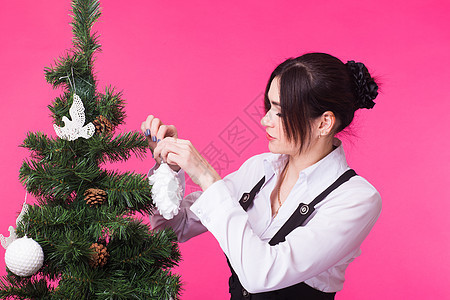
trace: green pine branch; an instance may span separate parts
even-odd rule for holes
[[[176,241],[176,235],[170,230],[153,233],[141,238],[137,238],[124,245],[121,241],[113,240],[108,245],[111,250],[111,255],[112,259],[108,267],[112,269],[122,270],[113,274],[109,279],[110,284],[115,283],[111,285],[113,287],[97,295],[101,296],[100,299],[168,299],[178,299],[181,287],[180,277],[171,273],[168,269],[177,265],[180,258],[180,253]],[[136,223],[130,223],[131,228],[142,224]]]
[[[45,76],[48,82],[57,87],[63,84],[72,91],[77,93],[81,97],[86,95],[82,91],[83,81],[91,86],[95,86],[95,82],[92,73],[93,55],[101,46],[98,41],[98,37],[97,33],[91,33],[92,26],[101,15],[99,1],[85,0],[74,0],[72,3],[73,21],[71,22],[72,30],[74,35],[73,40],[74,50],[67,53],[55,61],[55,67],[45,68]],[[70,79],[76,79],[76,82],[70,82]],[[73,89],[76,85],[80,89]]]
[[[21,147],[29,149],[31,151],[31,155],[34,160],[42,162],[52,162],[61,166],[71,166],[76,158],[83,153],[86,149],[79,149],[86,145],[78,142],[74,143],[61,139],[57,139],[50,137],[43,133],[39,132],[34,133],[29,131],[26,138],[20,146]]]
[[[97,299],[140,299],[138,300],[146,299],[165,300],[180,299],[181,288],[179,275],[175,275],[166,270],[159,270],[151,274],[143,270],[131,272],[125,276],[118,274],[119,276],[114,275],[107,279],[102,279],[104,287],[109,284],[109,288],[103,290],[99,288],[96,294]],[[130,277],[130,280],[125,279]]]
[[[98,166],[87,159],[82,159],[74,162],[71,167],[60,166],[54,163],[39,161],[35,161],[25,160],[20,170],[20,180],[26,187],[28,192],[32,194],[39,200],[42,205],[49,203],[60,204],[64,205],[72,201],[77,194],[86,190],[85,186],[90,185],[100,176],[101,172]]]
[[[109,209],[105,206],[95,207],[91,207],[82,200],[67,207],[46,205],[44,206],[31,205],[16,230],[18,236],[23,236],[26,234],[31,237],[41,240],[49,245],[56,245],[61,237],[71,232],[75,229],[82,232],[84,236],[80,236],[80,240],[97,240],[105,234],[111,235],[111,238],[115,238],[120,240],[137,239],[141,239],[147,236],[147,228],[145,224],[141,224],[140,227],[130,227],[129,223],[136,222],[133,218],[124,216],[117,208]]]
[[[134,238],[132,244],[134,247],[127,248],[121,246],[121,242],[115,240],[110,243],[112,251],[115,251],[116,262],[119,261],[124,269],[128,268],[135,269],[137,266],[147,270],[169,269],[177,265],[180,258],[180,253],[176,242],[177,238],[172,230],[168,229],[163,231],[153,232],[138,239]],[[135,231],[133,227],[141,225],[141,223],[130,223],[130,231]]]
[[[101,185],[108,194],[108,205],[111,207],[115,207],[124,211],[133,211],[148,214],[151,212],[154,207],[151,196],[151,188],[145,175],[128,172],[122,174],[112,171],[107,171],[104,175]]]
[[[25,299],[50,299],[50,293],[52,289],[48,286],[45,278],[38,278],[38,276],[27,277],[23,278],[15,275],[8,270],[8,274],[0,279],[0,299],[10,300]]]
[[[89,155],[96,161],[100,163],[125,161],[129,159],[133,153],[137,158],[143,159],[147,150],[148,144],[140,132],[128,132],[116,136],[106,135],[93,139],[89,145]]]
[[[62,139],[49,137],[45,134],[40,132],[35,133],[29,132],[25,140],[20,146],[29,149],[32,153],[32,158],[40,162],[52,162],[61,166],[67,167],[73,165],[73,162],[79,157],[86,157],[91,160],[100,163],[126,161],[133,155],[143,160],[146,153],[148,145],[144,137],[139,132],[131,132],[120,134],[114,137],[112,134],[102,135],[94,135],[87,143],[81,139],[74,141],[67,141]]]
[[[73,21],[71,23],[73,35],[73,43],[76,50],[87,58],[91,59],[94,52],[101,47],[98,41],[98,37],[97,33],[90,33],[93,25],[101,15],[99,2],[90,0],[72,0]]]
[[[54,61],[54,66],[44,68],[45,77],[48,83],[52,84],[54,88],[60,87],[62,85],[70,90],[76,92],[71,88],[75,86],[72,78],[80,78],[77,80],[83,80],[89,82],[88,84],[92,84],[96,82],[93,79],[91,62],[85,57],[72,52],[67,52],[62,56],[58,59]]]
[[[92,121],[95,113],[95,101],[91,101],[96,97],[96,81],[93,72],[93,57],[95,52],[99,51],[101,46],[98,40],[98,34],[91,31],[94,23],[101,16],[99,1],[87,0],[74,0],[72,3],[73,20],[71,23],[72,28],[74,49],[69,51],[58,59],[54,61],[54,66],[44,68],[46,80],[56,88],[61,86],[70,92],[61,97],[56,99],[49,107],[57,124],[60,123],[61,116],[66,116],[71,104],[71,96],[73,92],[81,97],[86,110],[86,121]]]
[[[107,86],[105,89],[105,94],[99,94],[97,97],[98,101],[97,102],[97,109],[100,115],[102,115],[108,119],[113,125],[115,127],[121,124],[123,124],[126,116],[125,111],[125,102],[122,97],[123,97],[122,92],[117,92],[112,86]]]

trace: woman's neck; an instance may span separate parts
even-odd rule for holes
[[[325,139],[325,138],[318,141],[312,145],[307,149],[301,153],[297,153],[293,155],[289,155],[289,171],[288,176],[298,176],[301,171],[311,166],[316,163],[322,159],[334,150],[333,142],[333,138]]]

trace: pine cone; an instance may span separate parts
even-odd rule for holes
[[[108,251],[107,253],[107,247],[102,244],[97,243],[93,243],[90,247],[90,249],[94,250],[94,252],[91,257],[91,259],[88,264],[92,267],[103,267],[107,262],[109,255]]]
[[[84,193],[86,203],[92,207],[101,205],[106,201],[107,197],[107,193],[103,190],[94,188],[89,188],[91,189],[87,189]]]
[[[108,133],[112,132],[114,126],[113,125],[107,118],[101,115],[100,115],[91,123],[93,123],[96,129],[96,133],[100,134],[103,133]]]

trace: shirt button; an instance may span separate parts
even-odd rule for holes
[[[243,287],[242,291],[242,295],[246,298],[250,297],[249,296],[249,292],[245,289]]]
[[[200,209],[197,210],[197,215],[201,215],[202,214],[202,210]]]
[[[211,222],[210,221],[210,218],[208,216],[204,221],[207,223]]]

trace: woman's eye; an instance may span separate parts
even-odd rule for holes
[[[281,113],[277,113],[276,116],[281,117],[285,116]]]

